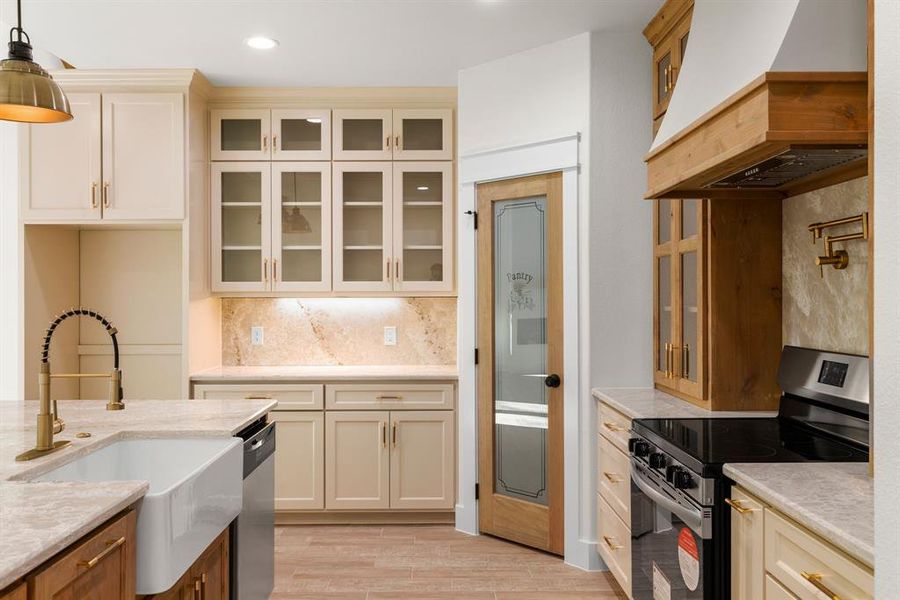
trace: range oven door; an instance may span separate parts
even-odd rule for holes
[[[714,599],[712,578],[713,574],[712,508],[699,506],[691,499],[672,489],[659,474],[632,460],[632,571],[634,600],[710,600]]]

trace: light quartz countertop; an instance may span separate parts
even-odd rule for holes
[[[632,419],[649,418],[726,418],[769,417],[776,416],[778,412],[770,411],[712,411],[699,407],[679,398],[653,388],[595,388],[591,392],[596,399],[607,404],[618,411]]]
[[[244,382],[251,383],[307,381],[312,382],[335,381],[404,380],[455,380],[458,376],[457,365],[380,365],[374,366],[340,365],[324,366],[220,366],[193,373],[190,379],[195,383],[233,383]]]
[[[45,457],[26,462],[15,462],[15,456],[34,445],[37,402],[0,402],[0,590],[22,577],[122,510],[138,501],[148,490],[147,481],[89,482],[34,482],[30,480],[73,459],[90,453],[122,438],[232,436],[249,424],[268,413],[278,402],[270,400],[125,400],[125,411],[105,411],[105,401],[76,400],[59,402],[60,417],[66,422],[66,429],[54,439],[72,440],[70,445]],[[90,432],[91,438],[74,438],[77,432]]]
[[[868,476],[868,463],[806,463],[751,464],[725,464],[724,471],[726,475],[759,499],[870,567],[874,569],[874,479]]]

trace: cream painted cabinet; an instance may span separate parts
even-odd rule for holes
[[[390,414],[386,411],[349,411],[345,412],[326,412],[325,493],[325,505],[327,509],[387,509],[390,505],[390,498],[388,433]]]
[[[392,189],[393,170],[391,162],[335,162],[333,166],[333,228],[334,250],[333,265],[334,271],[333,286],[336,291],[392,291],[394,276],[393,266]]]
[[[261,160],[292,161],[310,160],[326,161],[331,159],[331,111],[326,109],[215,109],[210,111],[210,141],[211,159],[215,161],[242,160],[257,161]]]
[[[184,97],[178,93],[117,93],[102,95],[102,139],[103,151],[102,172],[103,176],[102,191],[103,218],[111,220],[180,219],[184,216],[185,194],[185,168]]]
[[[21,181],[24,187],[22,211],[24,220],[97,220],[101,219],[100,198],[101,172],[101,97],[99,93],[76,93],[68,95],[74,119],[66,122],[50,125],[22,125],[20,130],[26,141],[23,146],[22,161],[27,174]]]
[[[390,484],[390,508],[395,509],[452,509],[454,505],[455,455],[454,416],[452,411],[391,411],[390,416],[391,423]]]
[[[276,425],[275,482],[275,511],[296,510],[324,509],[324,413],[320,411],[275,411],[270,414],[270,418]]]
[[[114,221],[175,220],[184,218],[185,194],[185,134],[184,95],[180,93],[77,93],[71,95],[75,119],[67,123],[48,126],[25,126],[26,136],[22,154],[27,176],[23,178],[22,217],[26,222],[53,221],[95,221],[100,219]]]
[[[738,487],[734,487],[727,502],[731,509],[730,519],[731,531],[731,600],[757,600],[768,595],[763,591],[765,586],[764,543],[764,505]]]
[[[452,111],[448,109],[394,109],[392,117],[394,135],[393,160],[452,160],[453,154]]]
[[[346,109],[334,111],[333,116],[334,149],[333,154],[334,159],[355,161],[366,160],[391,160],[393,156],[394,134],[391,109]]]

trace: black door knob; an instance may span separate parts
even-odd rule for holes
[[[559,375],[555,374],[550,374],[545,378],[544,382],[547,387],[555,388],[559,387],[561,383],[561,379]]]

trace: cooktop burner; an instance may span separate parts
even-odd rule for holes
[[[649,438],[664,450],[689,459],[699,471],[720,470],[723,463],[756,462],[791,462],[824,461],[842,462],[865,461],[869,458],[865,450],[826,436],[807,427],[779,417],[754,418],[639,419],[634,421],[635,431]]]

